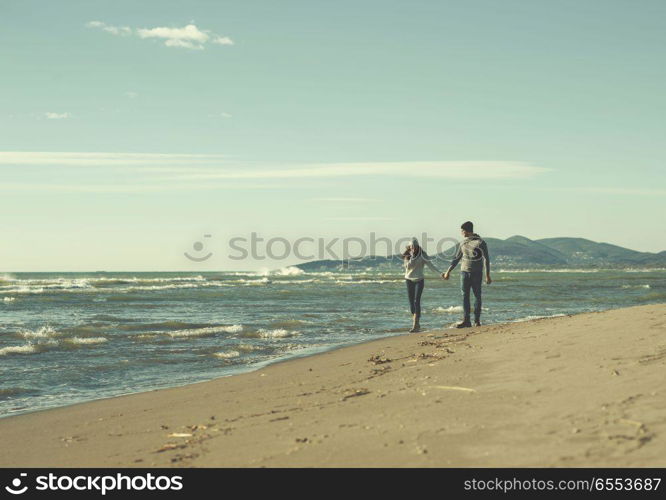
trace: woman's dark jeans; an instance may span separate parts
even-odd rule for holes
[[[420,314],[421,310],[420,304],[421,300],[421,296],[424,289],[425,280],[423,279],[416,281],[414,281],[407,279],[406,282],[410,307],[411,314]]]

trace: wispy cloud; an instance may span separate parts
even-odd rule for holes
[[[138,97],[139,96],[138,92],[132,91],[126,91],[124,94],[124,96],[130,99],[134,99]]]
[[[666,189],[652,188],[612,187],[571,187],[573,188],[552,189],[557,190],[587,194],[601,194],[625,196],[666,196]]]
[[[95,152],[0,152],[0,165],[59,165],[92,167],[99,166],[173,166],[168,170],[174,174],[169,180],[181,181],[185,180],[315,178],[340,178],[366,176],[372,177],[379,176],[406,177],[414,179],[427,178],[470,180],[522,179],[534,177],[549,170],[523,162],[497,161],[366,162],[288,164],[240,162],[221,154],[129,153]]]
[[[100,29],[108,33],[119,36],[128,36],[132,34],[132,29],[126,26],[121,27],[108,25],[103,22],[99,21],[91,21],[85,24],[87,27]]]
[[[100,21],[90,21],[85,25],[90,28],[100,29],[108,33],[118,36],[127,36],[134,35],[142,39],[156,39],[164,42],[164,45],[168,47],[183,48],[193,50],[203,50],[208,43],[228,46],[236,44],[230,37],[217,34],[209,30],[204,30],[200,29],[194,24],[189,24],[183,27],[171,27],[133,28],[126,26],[112,26]]]
[[[46,119],[55,120],[66,119],[72,117],[71,113],[67,112],[60,113],[54,112],[47,112],[43,115]]]
[[[60,168],[57,183],[70,178],[75,185],[68,188],[63,184],[48,184],[50,190],[127,192],[175,189],[181,190],[224,189],[233,186],[257,187],[278,186],[284,180],[292,188],[311,188],[314,181],[357,179],[361,182],[373,182],[380,177],[395,178],[406,182],[425,179],[474,181],[480,183],[501,179],[527,179],[543,173],[546,169],[524,163],[500,161],[492,162],[466,161],[344,163],[278,164],[241,161],[218,154],[105,153],[100,152],[0,152],[0,167],[5,173],[8,169],[21,167],[26,189],[46,189],[41,175],[51,168]],[[361,197],[327,197],[312,200],[334,203],[366,203],[374,200]]]
[[[384,217],[377,217],[369,216],[367,217],[363,216],[358,217],[331,217],[325,218],[325,220],[334,221],[388,221],[395,220],[394,218]]]
[[[176,171],[181,172],[186,171],[186,165],[214,163],[219,164],[227,156],[218,154],[182,154],[160,153],[123,153],[101,152],[36,152],[14,151],[0,151],[0,166],[4,165],[65,166],[101,167],[114,166],[118,167],[127,166],[139,166],[182,165]]]
[[[121,184],[105,183],[94,184],[84,183],[80,184],[66,183],[12,182],[7,183],[3,182],[0,186],[0,191],[31,191],[93,193],[144,193],[157,192],[180,191],[223,190],[241,190],[276,189],[276,184],[248,183],[231,183],[221,184],[203,183],[197,184],[157,183],[152,184],[148,183]],[[280,187],[287,188],[286,184]]]
[[[530,178],[549,170],[519,162],[495,161],[433,161],[431,162],[382,162],[310,164],[298,167],[284,166],[277,168],[271,166],[249,169],[233,169],[181,174],[180,179],[210,179],[267,178],[326,178],[372,176],[408,177],[413,179],[428,178],[459,180],[489,180]]]
[[[320,202],[341,203],[363,203],[376,202],[381,200],[368,198],[338,197],[340,198],[312,198],[307,201],[314,202]]]

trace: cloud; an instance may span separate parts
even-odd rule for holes
[[[93,28],[97,28],[114,35],[121,36],[128,36],[132,34],[132,29],[126,26],[120,27],[106,25],[106,24],[100,21],[91,21],[86,24],[87,27]]]
[[[381,200],[376,199],[366,198],[344,198],[312,198],[307,201],[314,202],[321,202],[342,203],[361,203],[376,202]]]
[[[208,117],[213,118],[220,118],[218,117],[225,118],[231,118],[234,116],[230,113],[226,112],[221,112],[217,113],[213,113],[208,115]]]
[[[110,183],[98,184],[48,183],[17,182],[0,184],[0,191],[31,191],[93,193],[140,193],[182,191],[221,190],[250,190],[267,189],[272,190],[276,189],[276,184],[244,183],[237,183],[213,184],[209,183],[195,184],[156,183],[114,184]],[[290,186],[285,185],[280,187],[286,189]]]
[[[160,153],[126,153],[104,152],[36,152],[14,151],[0,151],[0,166],[70,166],[93,167],[154,166],[175,165],[178,172],[186,171],[186,165],[205,165],[212,163],[219,165],[222,160],[226,159],[226,155],[214,154],[182,154]]]
[[[554,188],[550,190],[557,191],[574,192],[584,194],[603,194],[623,196],[623,195],[630,196],[666,196],[666,189],[641,188],[619,187],[621,188],[609,187],[575,187],[571,188],[564,188],[560,189]]]
[[[222,37],[220,36],[216,36],[212,41],[212,43],[222,45],[235,45],[235,42],[230,38],[226,36]]]
[[[91,21],[86,24],[87,27],[99,29],[114,35],[123,36],[135,35],[142,39],[156,39],[164,42],[164,45],[168,47],[183,48],[191,50],[203,50],[208,43],[228,46],[236,44],[230,37],[219,35],[209,30],[202,30],[192,23],[180,28],[168,27],[140,28],[134,29],[126,26],[121,27],[108,25],[100,21]]]
[[[370,177],[386,176],[393,177],[407,177],[412,179],[427,178],[458,180],[493,180],[530,178],[550,170],[545,168],[534,166],[520,162],[498,161],[442,161],[420,162],[381,162],[310,164],[297,168],[286,166],[276,168],[271,166],[251,169],[233,169],[183,174],[178,178],[182,180],[261,178],[344,178],[365,176]]]
[[[128,91],[124,93],[124,96],[130,99],[134,99],[138,97],[139,95],[137,92],[133,91]]]
[[[395,220],[394,218],[382,217],[375,217],[370,216],[366,217],[331,217],[325,218],[325,220],[334,221],[388,221]]]
[[[244,161],[218,154],[123,153],[83,152],[22,152],[0,151],[0,166],[3,170],[15,168],[25,176],[24,189],[121,192],[179,190],[229,189],[235,186],[249,189],[285,185],[291,188],[311,189],[317,181],[338,180],[374,184],[380,176],[402,182],[437,180],[473,181],[480,187],[491,185],[498,179],[528,179],[544,173],[547,169],[520,162],[500,161],[364,162],[360,163],[317,163],[293,165]],[[342,203],[369,202],[377,200],[348,197],[318,198],[322,202]],[[58,183],[44,184],[44,176],[49,177],[49,169],[59,170]],[[75,184],[69,188],[63,179],[70,179]]]
[[[45,114],[44,112],[44,117],[51,120],[57,120],[70,118],[72,116],[71,113],[67,112],[62,113],[50,112],[46,112]]]

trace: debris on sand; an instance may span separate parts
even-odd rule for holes
[[[167,443],[160,448],[158,449],[153,453],[161,453],[167,451],[184,448],[187,446],[185,444]]]
[[[381,355],[373,355],[367,360],[370,362],[376,365],[388,363],[390,363],[392,360],[388,358],[380,356]]]
[[[452,386],[439,385],[435,386],[428,386],[431,388],[445,390],[451,390],[467,392],[475,393],[478,392],[474,389],[465,387],[456,386]]]
[[[341,401],[344,401],[350,398],[366,395],[370,393],[369,389],[364,388],[361,388],[357,389],[351,389],[345,392],[347,393],[342,397]]]

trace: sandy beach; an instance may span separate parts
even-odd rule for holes
[[[119,397],[0,419],[0,467],[133,467],[393,466],[422,467],[549,466],[666,467],[666,394],[664,386],[666,351],[666,305],[650,305],[609,311],[458,330],[450,329],[386,338],[272,365],[254,372],[181,387]]]

